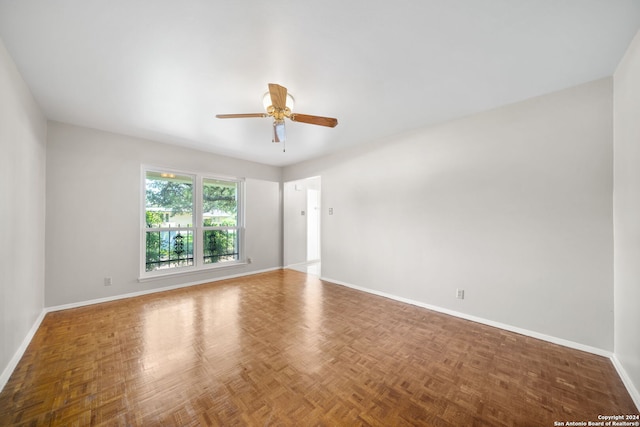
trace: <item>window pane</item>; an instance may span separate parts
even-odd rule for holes
[[[237,226],[237,193],[238,183],[234,182],[211,179],[203,179],[203,226]]]
[[[146,188],[145,209],[147,228],[158,227],[177,227],[192,226],[193,222],[193,178],[188,176],[182,176],[169,173],[165,173],[146,171]]]
[[[191,230],[173,230],[169,231],[146,231],[146,265],[145,270],[148,271],[185,266],[190,266],[194,264],[193,247],[193,234]]]
[[[204,240],[204,264],[237,260],[239,259],[238,248],[238,232],[234,229],[228,230],[206,230],[203,232]]]

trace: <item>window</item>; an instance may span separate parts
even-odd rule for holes
[[[238,182],[233,182],[204,178],[202,188],[203,216],[202,220],[203,230],[203,260],[205,264],[237,260],[239,259],[238,242]]]
[[[144,169],[143,265],[142,270],[144,276],[215,267],[237,263],[242,260],[241,253],[243,232],[242,201],[243,180],[233,179],[149,169]]]

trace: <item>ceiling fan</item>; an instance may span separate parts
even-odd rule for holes
[[[269,91],[263,96],[263,103],[267,113],[222,114],[215,115],[221,119],[231,118],[274,117],[273,128],[274,129],[272,142],[285,142],[285,118],[298,122],[330,127],[334,127],[338,124],[338,120],[334,118],[325,117],[296,113],[292,113],[293,103],[293,97],[288,93],[287,88],[273,83],[269,83]]]

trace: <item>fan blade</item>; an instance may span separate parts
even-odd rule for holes
[[[216,118],[226,119],[227,118],[249,118],[258,117],[263,118],[269,116],[265,113],[245,113],[243,114],[220,114],[216,115]]]
[[[268,85],[272,104],[277,110],[284,110],[286,107],[287,90],[285,87],[275,84],[271,83]]]
[[[335,118],[316,116],[297,113],[292,113],[289,118],[293,121],[311,124],[330,127],[336,127],[339,121]]]

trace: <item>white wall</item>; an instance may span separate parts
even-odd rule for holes
[[[0,390],[13,368],[12,359],[36,322],[43,309],[44,292],[45,180],[46,122],[44,117],[0,39],[0,262],[0,373]]]
[[[635,391],[633,396],[640,407],[640,33],[638,33],[620,64],[614,75],[614,251],[615,255],[614,268],[615,343],[615,355],[625,371]]]
[[[280,267],[282,263],[281,222],[280,168],[272,167],[155,142],[49,121],[47,158],[46,277],[45,305],[49,307],[86,301],[239,274]],[[159,279],[139,284],[140,244],[141,164],[191,171],[246,177],[246,256],[253,258],[253,264],[212,270],[191,275]],[[112,277],[113,286],[104,286],[104,277]]]
[[[307,219],[306,215],[307,205],[307,196],[306,179],[283,183],[283,253],[284,265],[288,266],[306,262],[307,258],[307,237],[306,233],[307,225]],[[305,215],[301,214],[305,211]]]
[[[613,351],[612,142],[612,80],[608,78],[491,111],[380,141],[374,148],[366,148],[285,168],[284,181],[315,175],[322,177],[322,277],[559,338],[606,351]],[[466,290],[464,301],[454,298],[457,287]],[[329,208],[334,208],[334,216],[326,215]]]

